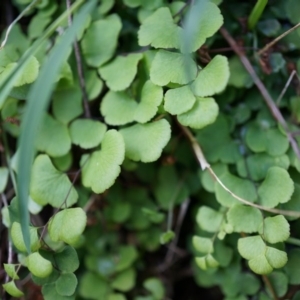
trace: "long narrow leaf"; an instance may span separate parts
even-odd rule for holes
[[[45,40],[46,39],[51,36],[54,31],[68,18],[69,13],[71,13],[84,3],[84,0],[77,0],[71,7],[69,11],[65,11],[60,17],[56,19],[39,39],[35,41],[31,47],[25,52],[19,61],[15,68],[12,69],[10,73],[4,81],[0,83],[0,109],[8,96],[13,87],[15,82],[18,78],[19,75],[29,58],[37,52]]]
[[[251,12],[251,13],[248,19],[248,28],[251,30],[255,27],[263,12],[267,4],[268,0],[258,0]]]
[[[46,62],[43,66],[37,80],[34,84],[29,93],[28,104],[21,127],[21,134],[19,142],[19,150],[18,181],[17,186],[21,224],[24,240],[28,253],[30,253],[29,217],[28,208],[28,199],[30,179],[31,169],[34,153],[34,145],[35,137],[37,134],[39,126],[42,120],[42,116],[46,108],[55,85],[55,81],[58,75],[62,65],[71,46],[76,37],[76,33],[84,26],[86,15],[92,10],[96,3],[95,1],[89,1],[81,10],[75,18],[71,27],[67,30],[59,43],[55,46]]]

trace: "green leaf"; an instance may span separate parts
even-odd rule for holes
[[[287,275],[282,272],[276,271],[274,272],[273,272],[269,275],[268,276],[270,283],[274,290],[275,294],[279,297],[283,297],[287,293],[288,289],[288,280]],[[267,287],[268,294],[272,297],[272,293]]]
[[[299,7],[299,2],[296,0],[290,0],[285,2],[285,8],[287,16],[292,23],[292,24],[296,24],[300,22],[299,14],[297,12],[300,6]]]
[[[54,207],[61,207],[64,202],[67,208],[72,205],[77,202],[78,195],[75,189],[66,174],[62,173],[55,168],[52,163],[50,159],[47,155],[40,155],[36,157],[32,169],[30,189],[30,195],[34,201],[41,205],[51,204]]]
[[[235,204],[235,205],[231,207],[227,213],[227,217],[229,222],[233,227],[234,232],[241,232],[250,233],[257,232],[260,224],[263,222],[263,218],[262,214],[259,209],[252,207],[239,204]]]
[[[266,207],[275,207],[280,203],[284,203],[289,201],[293,193],[294,189],[294,184],[287,171],[279,167],[271,167],[268,171],[265,179],[259,187],[258,190],[258,194],[262,205]]]
[[[120,91],[124,90],[130,86],[136,75],[138,62],[143,58],[142,54],[138,53],[130,54],[126,56],[119,56],[109,63],[99,69],[99,72],[102,78],[106,81],[106,85],[113,91]]]
[[[55,283],[55,285],[57,293],[63,296],[69,296],[73,295],[76,289],[78,282],[78,281],[74,273],[62,273]]]
[[[195,103],[192,108],[188,111],[182,114],[178,115],[178,120],[182,125],[191,127],[192,128],[197,129],[201,129],[206,126],[211,124],[214,123],[218,115],[219,110],[218,106],[213,98],[203,98],[197,97]]]
[[[135,247],[130,245],[131,246],[122,246],[120,249],[119,255],[117,259],[116,267],[115,271],[116,269],[117,272],[122,271],[130,267],[137,258],[138,257],[138,253]]]
[[[143,284],[144,288],[151,292],[151,293],[154,297],[157,300],[161,300],[164,298],[165,294],[165,289],[162,283],[158,278],[153,277],[151,278],[146,279]]]
[[[108,300],[126,300],[125,296],[123,294],[113,293],[114,294],[110,294],[108,297]]]
[[[91,272],[86,272],[82,277],[80,281],[79,290],[79,294],[84,298],[96,300],[102,299],[106,299],[106,298],[110,292],[110,287],[108,283],[101,277]]]
[[[38,252],[34,252],[28,256],[26,260],[29,271],[35,276],[42,278],[48,277],[52,272],[53,271],[53,267],[50,261],[42,257]]]
[[[54,242],[59,241],[63,241],[68,244],[72,245],[76,243],[80,237],[84,230],[87,222],[87,217],[83,209],[79,208],[72,208],[68,209],[65,209],[59,212],[51,218],[48,227],[50,237]]]
[[[227,58],[224,56],[216,55],[209,63],[205,68],[200,71],[197,77],[192,85],[192,89],[195,95],[201,97],[211,96],[218,93],[222,92],[225,88],[229,79],[229,67]]]
[[[224,217],[222,213],[211,208],[207,206],[201,206],[198,211],[196,218],[197,223],[201,229],[202,229],[209,232],[217,232],[220,230],[222,221]]]
[[[82,182],[85,187],[89,187],[96,193],[101,193],[113,185],[121,170],[120,166],[124,159],[125,148],[123,139],[120,133],[115,130],[108,130],[105,134],[101,144],[101,151],[94,151],[88,159],[85,155],[81,160],[82,172]]]
[[[147,80],[143,86],[141,94],[141,98],[140,102],[136,108],[134,118],[134,120],[140,123],[145,123],[155,116],[156,112],[157,114],[158,107],[161,103],[163,98],[163,91],[161,87],[153,84],[150,80]]]
[[[229,60],[230,77],[229,78],[228,84],[233,86],[237,88],[244,88],[244,87],[248,88],[252,86],[253,85],[253,81],[250,75],[246,70],[242,63],[241,62],[239,57],[235,56]]]
[[[175,238],[175,233],[171,230],[169,230],[161,234],[160,238],[160,242],[163,246],[164,245],[170,242]]]
[[[153,83],[160,86],[164,86],[170,83],[187,84],[191,80],[195,79],[197,72],[197,66],[193,59],[189,57],[184,56],[183,54],[171,52],[163,50],[159,50],[155,56],[151,66],[150,73],[150,78]],[[189,76],[186,74],[185,69],[189,69]]]
[[[42,295],[43,293],[44,300],[54,300],[52,299],[59,300],[75,300],[75,296],[63,296],[59,294],[56,290],[56,286],[55,282],[51,282],[51,283],[44,284],[42,288]]]
[[[150,162],[155,161],[159,158],[161,154],[163,149],[166,145],[170,139],[171,133],[171,129],[169,123],[165,119],[161,119],[161,120],[146,124],[138,124],[119,130],[124,139],[126,152],[125,156],[135,161]]]
[[[13,280],[18,279],[19,279],[19,277],[15,269],[17,265],[18,264],[3,264],[5,272],[6,272],[8,276],[12,278]]]
[[[2,193],[5,189],[7,184],[8,178],[9,173],[7,168],[5,167],[0,167],[0,193]]]
[[[126,270],[125,270],[115,276],[114,280],[112,281],[111,285],[113,288],[123,292],[126,292],[130,290],[134,287],[136,278],[136,273],[135,269],[131,268]]]
[[[190,6],[190,9],[184,23],[184,30],[182,34],[181,43],[181,51],[185,53],[189,53],[194,52],[198,49],[205,43],[206,39],[214,35],[219,29],[223,23],[223,18],[221,14],[220,9],[213,3],[209,1],[205,1],[198,1],[193,5]]]
[[[238,250],[241,256],[244,258],[249,260],[259,256],[260,255],[265,253],[266,247],[265,243],[259,235],[255,235],[257,236],[253,236],[242,238],[241,237],[238,241]]]
[[[203,170],[205,171],[199,170],[199,174],[201,179],[201,183],[206,191],[213,193],[215,191],[214,187],[215,183],[215,180],[214,180],[209,172],[209,170]],[[226,164],[222,164],[218,163],[218,164],[211,165],[211,167],[218,177],[219,177],[224,173],[228,172],[228,167]]]
[[[264,240],[272,244],[279,243],[277,242],[282,242],[288,239],[290,235],[290,228],[289,224],[283,215],[279,215],[278,216],[265,218],[263,223],[260,228],[259,233],[263,236]]]
[[[248,26],[250,30],[253,30],[261,16],[268,2],[267,0],[258,0],[255,5],[250,14],[248,20]]]
[[[265,255],[270,265],[274,268],[281,268],[286,264],[288,260],[286,252],[282,251],[272,247],[266,247],[266,250]]]
[[[11,229],[11,237],[14,245],[19,251],[23,252],[27,252],[27,251],[23,237],[23,236],[20,223],[14,222],[13,223]],[[30,239],[30,247],[31,251],[37,251],[40,247],[40,243],[37,228],[31,227],[29,227]]]
[[[201,237],[197,236],[193,236],[192,241],[194,247],[197,251],[202,253],[207,254],[213,253],[214,249],[212,239],[208,238]]]
[[[179,48],[179,34],[182,29],[175,24],[170,11],[168,7],[162,7],[157,10],[154,13],[144,20],[138,32],[138,41],[140,46],[146,46],[150,45],[155,48]]]
[[[90,101],[96,99],[99,95],[103,88],[103,81],[99,78],[98,73],[96,70],[90,70],[85,73],[85,75],[86,87],[88,95],[88,98]]]
[[[78,269],[79,265],[79,261],[78,256],[76,251],[73,247],[69,246],[65,246],[62,251],[54,253],[54,258],[60,271],[67,272],[74,272]]]
[[[269,263],[265,255],[263,254],[261,254],[261,255],[249,260],[249,266],[252,271],[258,274],[269,274],[273,269],[271,265]]]
[[[196,101],[196,99],[192,92],[190,87],[188,86],[184,86],[182,87],[168,90],[165,95],[165,100],[164,109],[168,112],[174,115],[184,113],[191,109]]]
[[[124,92],[117,92],[109,91],[104,97],[101,103],[100,109],[101,113],[104,117],[107,124],[114,125],[124,125],[134,121],[135,112],[138,105],[136,101],[131,98]]]
[[[286,265],[284,269],[287,275],[289,280],[289,284],[293,285],[297,285],[300,284],[300,270],[299,266],[300,262],[300,249],[292,249],[288,254],[288,260]]]
[[[26,63],[24,67],[24,68],[16,81],[15,80],[14,86],[18,87],[23,85],[32,83],[33,82],[37,79],[39,72],[39,63],[37,59],[33,56],[31,56]]]
[[[76,119],[75,121],[71,123],[70,128],[70,133],[73,144],[78,145],[82,148],[84,149],[88,149],[93,148],[99,145],[103,138],[107,128],[106,125],[100,122],[91,120],[89,119]]]
[[[5,291],[10,295],[14,297],[19,298],[25,295],[24,294],[21,290],[19,290],[16,285],[14,281],[11,281],[2,285]]]
[[[122,27],[121,19],[117,14],[112,14],[105,18],[92,23],[85,34],[81,43],[83,55],[86,60],[87,64],[93,67],[99,67],[109,60],[114,54],[117,44],[118,37]]]
[[[57,157],[62,156],[69,152],[71,148],[71,138],[70,138],[67,126],[61,123],[48,114],[45,114],[43,121],[38,134],[36,138],[36,146],[39,151],[46,152],[50,156]]]
[[[238,196],[251,202],[255,201],[257,197],[256,194],[256,190],[254,185],[251,181],[237,177],[229,173],[223,173],[219,178],[228,189]],[[224,206],[229,207],[235,204],[240,203],[235,199],[216,182],[215,185],[216,197],[218,202]]]

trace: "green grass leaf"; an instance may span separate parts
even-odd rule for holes
[[[153,83],[160,86],[164,86],[170,83],[186,84],[190,81],[195,79],[197,74],[197,66],[193,59],[189,57],[188,58],[182,54],[178,53],[171,52],[163,50],[159,50],[155,56],[151,66],[150,73],[150,78]],[[189,69],[189,76],[186,75],[185,69]]]
[[[110,90],[115,91],[120,91],[124,90],[130,86],[136,75],[137,71],[137,66],[140,60],[142,59],[143,55],[139,53],[133,53],[135,54],[130,54],[126,56],[118,56],[111,62],[103,66],[98,70],[101,76],[105,81]]]
[[[155,48],[179,48],[179,35],[182,29],[175,24],[169,8],[165,7],[161,7],[148,17],[143,22],[138,32],[138,41],[140,46],[146,46],[150,45]]]
[[[171,131],[170,124],[164,119],[158,121],[150,123],[144,124],[138,124],[119,130],[124,139],[126,152],[125,153],[126,157],[135,161],[149,162],[153,162],[159,158],[161,154],[163,149],[166,145],[170,139],[171,135]]]
[[[35,160],[32,169],[32,174],[30,188],[30,195],[34,201],[41,205],[49,204],[55,207],[59,208],[64,202],[66,207],[72,206],[76,201],[77,203],[78,195],[75,189],[66,174],[59,171],[54,167],[50,159],[47,155],[39,155]]]
[[[233,230],[236,232],[241,232],[250,233],[257,232],[260,225],[263,221],[263,217],[262,214],[259,209],[252,207],[239,204],[235,204],[237,205],[232,206],[227,213],[227,218],[229,223],[233,226]]]
[[[46,152],[50,156],[55,157],[59,157],[64,155],[68,153],[71,148],[71,140],[67,126],[54,119],[51,115],[45,114],[36,139],[36,149],[42,152]]]
[[[211,96],[218,93],[222,92],[225,88],[228,82],[230,73],[229,72],[229,67],[227,58],[224,56],[216,55],[209,63],[206,67],[199,71],[199,73],[197,77],[192,85],[192,89],[195,95],[202,97]]]
[[[189,86],[184,86],[182,87],[168,90],[165,95],[165,98],[164,109],[171,114],[175,115],[184,113],[190,110],[193,106],[196,101],[196,99]]]
[[[248,27],[250,30],[254,29],[264,10],[268,2],[268,0],[258,0],[251,12],[248,19]]]
[[[188,111],[182,114],[178,115],[178,120],[182,125],[191,127],[192,128],[197,129],[201,129],[215,122],[219,112],[219,108],[217,104],[213,98],[203,98],[197,97],[195,103],[192,108]]]
[[[76,289],[78,282],[78,281],[74,273],[61,273],[61,274],[55,283],[55,286],[57,293],[63,296],[69,296],[73,295]]]
[[[50,261],[41,256],[38,252],[33,252],[35,253],[30,254],[26,259],[27,266],[30,272],[35,276],[40,278],[44,278],[49,276],[52,272],[53,271],[53,267]]]
[[[265,241],[272,244],[282,242],[288,239],[290,235],[290,226],[286,219],[281,215],[278,216],[265,218],[263,224],[262,223],[259,231]]]
[[[259,187],[258,190],[258,194],[262,205],[268,207],[274,207],[281,203],[285,203],[289,201],[293,193],[294,189],[294,184],[290,176],[286,170],[279,167],[271,167],[268,171],[265,179]]]
[[[121,170],[120,166],[124,159],[125,147],[123,139],[121,134],[115,130],[108,130],[105,134],[101,144],[101,151],[94,151],[88,159],[88,160],[84,165],[82,171],[82,181],[84,186],[89,187],[96,193],[101,193],[113,185]],[[81,166],[87,158],[85,155],[81,160]]]
[[[93,67],[99,67],[113,57],[115,50],[117,46],[118,37],[122,27],[121,18],[116,14],[112,14],[107,17],[103,19],[93,22],[87,31],[82,40],[81,44],[82,48],[82,52],[87,64]]]
[[[85,229],[87,218],[86,214],[83,209],[79,208],[68,208],[70,209],[65,209],[61,211],[55,215],[51,218],[48,226],[48,230],[50,237],[54,242],[61,241],[71,245],[76,244],[76,243]]]
[[[84,149],[88,149],[93,148],[99,145],[101,142],[103,138],[106,131],[107,127],[106,125],[100,122],[87,119],[77,119],[71,123],[70,128],[70,133],[73,144],[78,145],[82,148]]]

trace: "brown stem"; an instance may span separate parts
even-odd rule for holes
[[[274,300],[278,300],[280,298],[278,298],[274,289],[269,279],[266,275],[262,275],[263,280],[266,286],[267,286],[270,291],[272,295],[272,297]]]
[[[91,114],[89,106],[89,101],[84,77],[83,66],[80,48],[77,39],[76,39],[74,43],[74,50],[77,67],[78,76],[79,78],[79,82],[83,98],[84,112],[85,117],[87,118],[91,118]],[[71,0],[66,0],[67,9],[70,10],[71,4]],[[72,23],[72,17],[70,13],[68,16],[68,21],[70,27]]]
[[[252,78],[255,84],[259,90],[271,112],[273,116],[281,126],[282,126],[286,133],[293,150],[298,158],[300,160],[300,151],[298,145],[293,136],[289,131],[288,126],[280,111],[276,105],[275,105],[273,100],[268,91],[262,82],[259,78],[250,62],[243,52],[241,52],[236,42],[229,33],[223,26],[220,31],[223,36],[234,50],[239,57],[242,63]]]

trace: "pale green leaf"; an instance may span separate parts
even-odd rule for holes
[[[203,98],[197,97],[195,103],[192,108],[188,111],[182,114],[178,115],[178,120],[182,125],[192,127],[190,128],[199,129],[204,128],[204,127],[213,123],[214,123],[218,115],[219,110],[218,106],[213,98]]]
[[[137,66],[143,55],[139,53],[133,53],[135,54],[130,54],[126,56],[118,56],[111,62],[100,68],[99,72],[101,76],[105,81],[107,86],[113,91],[120,91],[124,90],[130,86],[136,75],[137,71]]]
[[[119,16],[115,14],[110,14],[107,18],[96,21],[91,24],[83,38],[81,45],[82,45],[82,49],[83,55],[89,65],[95,67],[99,67],[110,59],[114,54],[117,44],[118,37],[121,29],[122,28],[122,24]]]
[[[16,266],[18,265],[14,264],[3,264],[5,272],[6,272],[8,276],[12,278],[13,280],[18,279],[19,279],[19,277],[16,271]]]
[[[39,155],[35,160],[32,169],[31,181],[30,186],[30,195],[34,201],[41,205],[51,204],[54,207],[60,207],[64,202],[66,207],[72,206],[76,201],[77,203],[78,195],[75,189],[69,179],[67,175],[57,170],[53,165],[50,159],[47,155]]]
[[[162,7],[157,10],[154,13],[144,20],[138,32],[138,41],[140,46],[146,46],[150,45],[156,48],[179,48],[179,35],[182,30],[175,24],[171,14],[169,8],[165,7]]]
[[[70,128],[70,133],[72,141],[75,145],[79,145],[80,147],[84,149],[88,149],[93,148],[99,145],[103,138],[106,131],[106,125],[100,122],[91,120],[89,119],[77,119],[71,123]]]
[[[294,184],[287,171],[279,167],[271,167],[268,171],[265,179],[259,187],[258,189],[258,193],[262,205],[268,207],[275,207],[280,203],[284,203],[289,201],[293,193],[294,189]]]
[[[157,114],[158,107],[161,103],[163,98],[163,91],[161,87],[153,84],[149,79],[148,81],[146,81],[142,89],[141,96],[141,100],[136,108],[134,118],[134,120],[140,123],[145,123],[155,116],[156,112]]]
[[[34,82],[37,78],[39,73],[39,63],[37,59],[33,56],[31,56],[26,63],[21,73],[17,79],[14,84],[14,86],[20,86]]]
[[[153,83],[160,86],[164,86],[170,83],[187,84],[191,80],[195,79],[197,72],[197,66],[195,62],[189,57],[184,56],[183,54],[171,52],[163,50],[159,50],[155,56],[151,66],[150,73],[150,78]],[[189,69],[189,74],[186,74],[186,69]]]
[[[85,229],[87,218],[86,214],[83,209],[79,208],[68,208],[70,209],[65,209],[59,212],[53,216],[50,220],[48,227],[48,231],[50,236],[53,241],[63,241],[68,244],[72,245],[76,243]]]
[[[273,269],[271,265],[269,263],[267,259],[264,254],[261,254],[252,259],[249,260],[249,266],[252,271],[258,274],[267,274],[271,273]]]
[[[101,150],[93,152],[89,158],[85,156],[81,159],[82,171],[82,182],[85,187],[89,187],[96,193],[101,193],[113,185],[121,170],[120,167],[124,159],[125,147],[123,139],[121,134],[115,130],[108,130],[105,134],[101,144]]]
[[[207,270],[207,265],[206,258],[205,256],[203,257],[196,257],[195,260],[196,263],[199,268],[203,270]]]
[[[55,283],[56,290],[58,293],[59,294],[63,296],[69,296],[73,295],[76,289],[78,282],[78,281],[74,273],[61,273],[61,274]]]
[[[213,253],[214,249],[212,239],[203,237],[195,236],[193,236],[192,241],[194,248],[199,252],[206,254]]]
[[[124,92],[117,92],[109,91],[104,97],[101,103],[100,110],[105,119],[105,122],[110,125],[124,125],[134,121],[135,112],[138,105],[136,101],[131,98]]]
[[[46,259],[39,254],[39,252],[36,252],[29,255],[26,260],[28,269],[34,276],[42,278],[48,277],[52,272],[53,271],[53,267],[50,261]]]
[[[219,231],[224,217],[222,213],[211,208],[207,206],[201,206],[198,211],[196,218],[197,223],[201,229],[202,229],[209,232],[217,232]]]
[[[11,229],[11,237],[14,245],[19,251],[23,252],[27,252],[23,237],[23,236],[20,223],[16,222],[13,222]],[[29,227],[30,239],[30,247],[31,251],[37,251],[40,247],[40,243],[37,228],[33,227]]]
[[[183,36],[181,42],[181,51],[191,53],[197,50],[205,43],[206,39],[214,35],[219,29],[223,23],[223,18],[221,14],[220,10],[214,3],[205,0],[195,1],[195,5],[191,5],[187,18],[184,23],[184,27]]]
[[[9,173],[7,168],[5,167],[0,167],[0,193],[2,193],[5,189],[7,184],[8,178]]]
[[[209,254],[205,257],[207,265],[207,266],[211,268],[215,268],[219,266],[219,264],[217,260],[210,254]]]
[[[250,233],[257,232],[260,224],[263,222],[263,218],[262,214],[259,209],[252,207],[239,204],[235,204],[235,205],[231,207],[227,213],[227,217],[229,222],[233,227],[234,232],[241,232]]]
[[[192,108],[196,100],[196,99],[192,92],[190,87],[188,86],[184,86],[182,87],[168,90],[165,95],[165,102],[164,107],[166,111],[174,115],[179,114],[185,113],[186,112]]]
[[[99,95],[102,90],[103,86],[103,81],[99,78],[98,73],[96,70],[89,70],[85,73],[86,91],[87,89],[88,98],[90,101],[96,99]]]
[[[38,150],[45,152],[50,156],[56,157],[65,155],[71,148],[71,140],[67,126],[54,119],[51,115],[45,113],[44,119],[38,133],[35,144]]]
[[[260,255],[265,253],[266,247],[265,243],[259,235],[255,235],[257,236],[253,236],[242,238],[241,237],[238,241],[238,250],[241,256],[246,259],[252,259],[259,256]]]
[[[11,281],[2,285],[5,291],[10,295],[14,297],[19,298],[25,295],[24,294],[21,290],[19,290],[16,285],[14,281]]]
[[[171,135],[171,131],[170,124],[164,119],[146,124],[137,124],[120,130],[125,142],[126,156],[127,157],[135,161],[150,162],[157,160],[161,154],[163,149],[166,145],[170,139]]]
[[[151,278],[146,279],[143,284],[144,288],[151,292],[151,293],[154,297],[156,300],[160,300],[164,298],[165,293],[165,289],[163,284],[162,283],[158,278],[153,277]]]
[[[228,189],[238,196],[247,200],[253,202],[257,199],[256,190],[254,185],[250,180],[242,179],[229,173],[223,173],[219,178]],[[215,185],[216,197],[219,203],[227,207],[229,207],[240,202],[231,196],[228,192],[223,189],[220,184],[216,182]]]
[[[200,71],[196,79],[192,85],[192,89],[195,95],[202,97],[211,96],[218,93],[222,92],[225,88],[227,84],[230,75],[229,70],[228,61],[226,57],[220,55],[216,55],[209,63],[205,68]]]
[[[263,223],[259,231],[262,236],[263,236],[264,240],[268,242],[273,244],[277,243],[282,242],[288,239],[290,235],[290,228],[289,224],[283,215],[279,215],[278,216],[265,218]]]
[[[282,251],[272,247],[267,247],[266,250],[265,255],[270,265],[274,268],[281,268],[287,263],[288,259],[286,252]]]
[[[286,265],[284,269],[289,279],[289,283],[293,285],[297,285],[300,284],[300,267],[299,269],[300,261],[300,249],[292,249],[288,254],[288,260]]]
[[[136,278],[136,273],[135,269],[131,268],[126,270],[125,270],[120,273],[116,275],[111,284],[111,285],[113,288],[123,292],[126,292],[130,290],[134,287]]]

